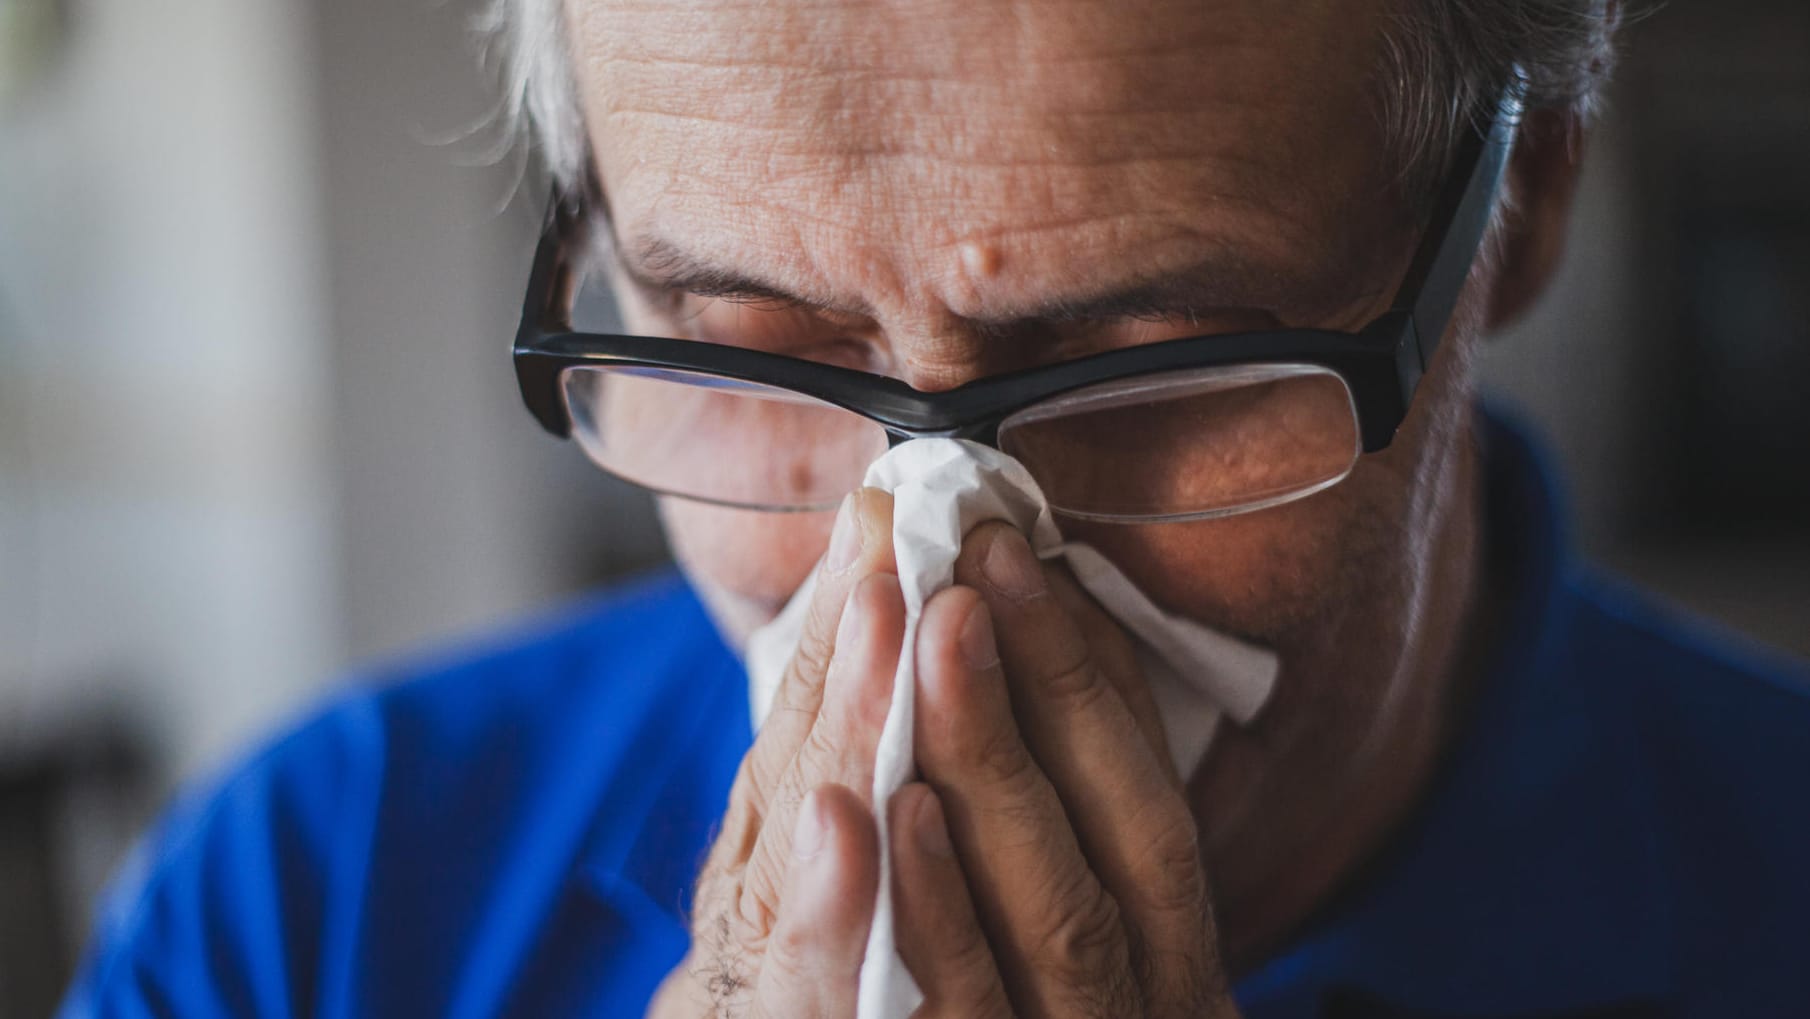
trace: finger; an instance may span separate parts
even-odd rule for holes
[[[838,511],[826,553],[816,572],[816,586],[803,623],[799,645],[783,674],[768,716],[740,765],[731,790],[729,808],[706,865],[706,871],[737,875],[751,855],[768,809],[768,799],[806,737],[820,707],[824,674],[834,653],[835,638],[849,594],[867,575],[895,572],[891,518],[891,494],[866,487],[848,495]]]
[[[979,923],[965,877],[954,850],[940,803],[927,784],[911,783],[894,796],[890,806],[898,948],[903,961],[925,996],[913,1019],[956,1017],[984,1018],[1010,1016],[1010,1007],[993,954]]]
[[[744,873],[740,904],[741,916],[761,930],[767,929],[778,909],[780,890],[791,851],[793,819],[807,791],[831,782],[853,789],[864,802],[871,797],[874,758],[890,703],[905,627],[904,601],[895,575],[879,573],[866,576],[852,593],[835,638],[837,651],[828,669],[821,711],[768,801],[768,811]]]
[[[1131,713],[1160,762],[1172,762],[1167,736],[1129,635],[1074,579],[1068,570],[1045,563],[1044,571],[1046,579],[1058,601],[1078,625],[1097,663]],[[1185,776],[1174,775],[1175,783],[1180,789]]]
[[[879,870],[877,835],[869,813],[856,794],[843,787],[827,785],[813,791],[798,812],[792,858],[787,869],[784,904],[767,945],[749,1014],[770,1019],[806,1017],[843,1017],[854,1016],[858,976],[872,916]]]
[[[1123,911],[1136,962],[1163,999],[1192,995],[1203,967],[1209,968],[1209,905],[1196,822],[1174,779],[1172,764],[1150,751],[1137,722],[1099,665],[1080,629],[1056,597],[1023,536],[1006,525],[976,527],[956,565],[957,581],[976,585],[996,623],[999,648],[1023,736],[1061,797],[1090,865]]]
[[[1135,1002],[1124,998],[1130,970],[1116,905],[1090,871],[1058,795],[1020,737],[994,642],[986,607],[973,589],[952,586],[930,599],[921,618],[917,649],[920,680],[915,744],[919,768],[940,799],[980,916],[1015,1008],[1021,1015],[1130,1014]]]
[[[863,579],[877,573],[896,573],[892,537],[892,501],[890,493],[864,487],[850,494],[839,509],[828,546],[816,574],[816,584],[796,648],[782,676],[767,720],[749,755],[750,792],[756,805],[762,805],[805,739],[821,705],[825,677],[834,654],[843,611],[851,593]]]

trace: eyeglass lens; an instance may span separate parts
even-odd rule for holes
[[[1174,371],[1088,387],[1030,406],[1001,422],[998,445],[1027,466],[1057,512],[1074,517],[1125,521],[1211,517],[1275,505],[1325,488],[1347,475],[1359,454],[1358,428],[1351,396],[1342,379],[1326,369],[1303,365],[1259,365]],[[570,367],[561,380],[575,437],[599,467],[658,492],[730,505],[773,510],[828,509],[859,484],[868,465],[888,448],[884,428],[848,410],[786,390],[689,372],[614,365]]]
[[[1094,386],[1035,405],[1004,420],[999,431],[1000,448],[1025,464],[1053,506],[1069,516],[1101,520],[1200,518],[1253,510],[1304,496],[1337,482],[1349,473],[1359,453],[1359,434],[1353,401],[1342,378],[1324,369],[1296,364],[1182,370]]]

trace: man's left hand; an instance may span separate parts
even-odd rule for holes
[[[964,543],[954,586],[934,596],[925,608],[917,641],[919,686],[915,749],[923,782],[907,786],[891,803],[899,950],[927,997],[918,1016],[1236,1017],[1219,956],[1196,824],[1170,759],[1153,705],[1125,635],[1061,570],[1038,563],[1023,536],[1003,523],[978,526]]]

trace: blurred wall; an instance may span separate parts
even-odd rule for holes
[[[210,760],[311,690],[342,659],[332,506],[331,389],[315,146],[314,49],[302,7],[219,0],[75,4],[47,71],[0,110],[0,404],[0,505],[4,505],[0,741],[7,747],[56,734],[67,717],[96,707],[130,718],[179,771]]]
[[[600,476],[574,449],[545,435],[521,407],[508,354],[544,195],[519,149],[498,150],[502,128],[492,120],[495,81],[483,71],[469,24],[475,4],[324,0],[314,6],[321,57],[316,79],[329,279],[342,633],[352,661],[407,645],[482,629],[612,573],[657,561],[663,553],[645,498]]]

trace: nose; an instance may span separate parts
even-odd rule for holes
[[[964,242],[953,249],[929,244],[910,256],[896,256],[897,278],[913,281],[893,294],[896,299],[871,320],[888,348],[888,361],[896,377],[922,392],[939,392],[954,389],[979,379],[1035,366],[1052,360],[1056,338],[1051,329],[1031,318],[1008,317],[1015,293],[1030,289],[1022,274],[1011,272],[1012,254],[997,243]]]
[[[926,393],[951,390],[978,379],[1031,367],[1044,360],[1038,348],[1048,348],[1048,341],[1020,330],[1005,330],[979,324],[949,314],[932,321],[897,325],[884,333],[895,375],[913,388]]]

